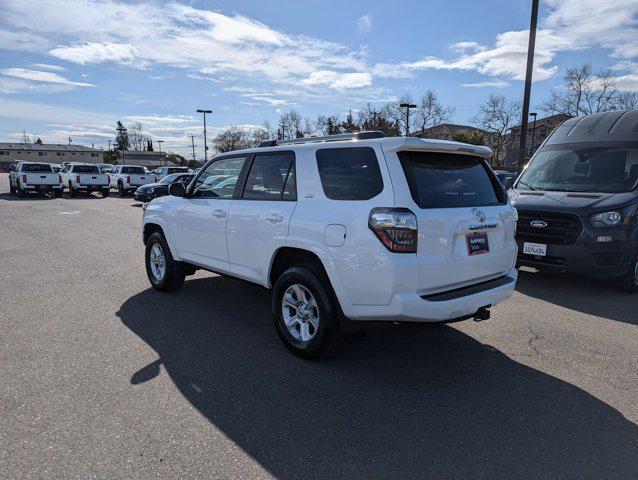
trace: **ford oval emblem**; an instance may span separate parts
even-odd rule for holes
[[[544,228],[548,226],[548,224],[546,221],[538,220],[534,220],[530,222],[530,224],[531,226],[537,228]]]
[[[482,223],[485,221],[486,217],[485,213],[481,210],[477,210],[475,213],[475,216],[478,221]]]

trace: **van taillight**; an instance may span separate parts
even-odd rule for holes
[[[23,173],[22,178],[23,183],[25,183],[26,185],[27,181],[27,176],[28,175],[24,174]]]
[[[127,183],[131,184],[131,179],[130,175],[128,176],[127,177]]]
[[[417,249],[418,230],[416,217],[413,212],[406,208],[375,208],[370,212],[369,219],[369,227],[388,250],[397,253],[416,253]]]

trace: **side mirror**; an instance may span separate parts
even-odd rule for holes
[[[169,195],[179,197],[185,197],[186,195],[186,185],[182,182],[177,182],[170,185],[169,184],[168,191]]]
[[[512,177],[507,177],[504,181],[504,186],[506,190],[508,190],[512,188],[514,182],[514,178]]]

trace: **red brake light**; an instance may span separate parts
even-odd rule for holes
[[[27,176],[28,175],[24,174],[23,173],[22,178],[23,183],[25,183],[26,185],[27,181]]]
[[[111,175],[107,175],[107,180],[110,185],[111,180],[110,177],[110,176]]]
[[[62,178],[60,174],[59,175],[59,181],[60,185],[62,182]]]
[[[127,176],[127,183],[131,184],[129,183],[131,183],[131,178],[130,176],[131,175]]]
[[[80,183],[80,175],[77,175],[76,178],[76,182],[79,183]]]
[[[375,208],[370,212],[369,219],[369,227],[389,251],[397,253],[416,253],[417,249],[418,230],[416,217],[413,212],[406,208]]]

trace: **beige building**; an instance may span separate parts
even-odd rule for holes
[[[132,165],[141,166],[149,168],[154,168],[166,165],[167,163],[167,155],[165,152],[145,151],[126,151],[118,150],[116,153],[117,165]],[[174,162],[169,161],[170,165],[174,165]]]
[[[18,161],[23,161],[53,163],[60,164],[64,162],[103,163],[103,151],[81,145],[68,144],[24,143],[0,142],[0,171],[8,171],[11,163]]]

